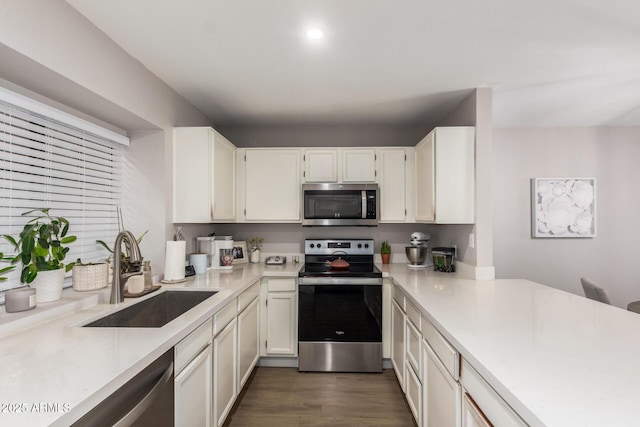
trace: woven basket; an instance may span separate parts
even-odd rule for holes
[[[95,263],[97,264],[80,265],[76,264],[72,270],[72,286],[75,291],[89,291],[101,289],[107,286],[108,283],[109,263]]]

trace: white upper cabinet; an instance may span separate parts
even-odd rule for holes
[[[435,129],[415,146],[415,221],[420,222],[429,222],[443,224],[474,224],[475,186],[475,127],[441,127]]]
[[[186,127],[173,129],[173,223],[194,223],[233,222],[236,218],[236,178],[235,165],[236,147],[214,129],[207,127]]]
[[[304,180],[309,183],[320,182],[334,183],[338,182],[338,158],[336,149],[310,149],[304,151]]]
[[[342,149],[342,182],[348,183],[355,182],[376,182],[376,162],[375,149],[371,148],[355,148],[353,149]]]
[[[300,149],[245,149],[244,154],[244,215],[246,221],[263,222],[300,222],[301,175],[300,171],[301,163]]]
[[[414,147],[399,147],[397,148],[384,148],[376,149],[378,180],[380,191],[380,222],[404,222],[412,220],[413,192],[413,167]]]

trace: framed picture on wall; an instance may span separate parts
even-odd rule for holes
[[[232,264],[237,264],[248,263],[248,259],[247,246],[245,241],[234,241],[233,251],[232,252],[234,259]]]
[[[532,237],[537,238],[592,238],[596,236],[596,178],[531,178],[532,213]]]

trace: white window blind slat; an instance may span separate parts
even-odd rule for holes
[[[116,210],[121,200],[123,161],[123,142],[122,137],[108,130],[101,131],[92,124],[85,127],[83,119],[60,121],[68,116],[52,108],[50,118],[40,104],[33,112],[23,105],[17,106],[7,102],[6,90],[0,88],[0,196],[0,234],[9,234],[17,238],[24,225],[31,218],[20,216],[24,212],[32,209],[51,208],[51,215],[67,217],[71,224],[69,233],[78,237],[77,241],[69,246],[70,250],[65,261],[72,262],[79,258],[84,262],[101,262],[110,254],[95,241],[102,240],[111,245],[119,231]],[[0,283],[0,291],[21,286],[19,279],[20,263],[17,268],[6,276],[9,280]],[[0,239],[0,251],[10,255],[15,250],[4,239]],[[64,282],[70,287],[70,276]],[[0,295],[0,304],[5,299]]]

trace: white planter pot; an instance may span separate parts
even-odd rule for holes
[[[259,263],[260,261],[260,251],[261,250],[257,249],[250,252],[250,259],[249,259],[251,263]]]
[[[72,272],[72,286],[75,291],[90,291],[104,288],[108,285],[109,264],[105,263],[100,263],[85,265],[74,265]]]
[[[36,289],[36,301],[38,304],[48,302],[59,300],[61,297],[63,287],[65,272],[65,268],[59,268],[61,269],[46,271],[42,271],[38,272],[36,277],[30,286]]]

